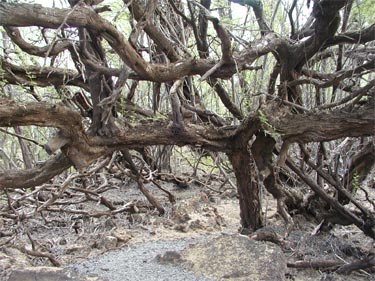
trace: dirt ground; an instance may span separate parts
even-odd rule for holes
[[[223,233],[233,234],[240,232],[239,208],[235,190],[229,185],[213,180],[208,187],[193,183],[183,187],[170,183],[162,185],[175,196],[176,203],[170,203],[165,193],[161,191],[151,184],[147,184],[146,188],[161,202],[166,211],[164,215],[160,216],[153,210],[132,181],[126,181],[113,177],[110,181],[111,188],[102,194],[118,206],[130,205],[134,206],[131,213],[119,213],[111,217],[105,216],[95,218],[76,213],[51,213],[28,220],[23,223],[22,228],[31,236],[35,246],[42,251],[47,251],[55,257],[62,266],[73,265],[102,254],[123,247],[158,241],[169,241],[173,243],[178,240]],[[304,260],[335,260],[348,262],[362,256],[365,252],[374,247],[373,241],[362,234],[361,231],[352,226],[336,226],[332,231],[312,236],[311,234],[319,222],[310,222],[301,216],[295,215],[295,228],[287,238],[288,246],[283,249],[288,261],[292,262]],[[364,271],[359,271],[348,276],[339,275],[328,271],[288,268],[286,280],[375,280],[373,275]],[[268,195],[264,194],[263,207],[267,226],[277,232],[283,233],[283,222],[276,213],[275,201]],[[30,241],[26,235],[18,234],[16,240],[0,249],[5,253],[10,253],[9,246],[16,248],[31,248]],[[101,204],[93,202],[81,204],[77,203],[73,209],[95,212],[106,209]],[[29,256],[25,259],[34,266],[51,265],[50,261],[44,257],[35,257]],[[2,220],[2,231],[10,231],[16,227],[6,220]],[[0,246],[5,240],[9,237],[0,237]],[[12,267],[5,269],[11,271]]]

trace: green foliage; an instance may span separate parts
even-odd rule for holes
[[[7,198],[4,192],[4,191],[1,190],[0,193],[0,203],[4,203],[7,202]]]
[[[153,120],[158,121],[164,121],[168,120],[168,117],[167,116],[162,114],[158,112],[157,112],[153,118]]]
[[[359,175],[357,171],[355,171],[353,175],[352,182],[352,195],[355,195],[357,192],[359,188]]]
[[[262,110],[259,109],[257,112],[258,112],[258,116],[260,120],[262,127],[265,133],[269,135],[273,138],[276,139],[281,137],[281,134],[276,131],[276,127],[275,129],[272,124],[270,124],[267,117]]]
[[[355,1],[353,6],[352,17],[352,25],[357,26],[358,29],[358,23],[361,25],[369,25],[374,23],[374,19],[375,9],[374,0],[363,0],[361,1]]]

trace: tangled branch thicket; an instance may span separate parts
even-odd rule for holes
[[[224,182],[237,187],[242,228],[254,231],[264,226],[261,189],[265,189],[277,202],[278,211],[286,223],[286,236],[294,225],[293,214],[300,213],[326,223],[353,224],[371,238],[375,238],[375,206],[373,197],[375,150],[374,146],[375,102],[375,26],[371,11],[371,1],[334,0],[304,1],[256,1],[249,0],[223,1],[200,0],[174,1],[86,1],[69,0],[56,7],[25,3],[0,3],[0,24],[2,28],[2,45],[0,57],[0,123],[1,153],[0,189],[1,245],[13,243],[18,235],[26,232],[31,242],[30,224],[35,216],[41,216],[47,224],[61,216],[98,217],[138,211],[142,208],[154,209],[160,214],[165,213],[165,207],[144,184],[150,183],[167,197],[170,205],[175,202],[174,195],[163,187],[163,181],[172,181],[182,186],[194,181],[217,193],[198,176],[210,174],[204,164],[208,162]],[[117,201],[104,195],[109,189],[117,189],[125,178],[132,179],[150,204]],[[171,157],[185,158],[193,173],[187,178],[176,174]],[[89,210],[84,207],[87,202],[98,202],[101,210]],[[174,146],[184,147],[181,155],[172,150]],[[50,255],[44,254],[54,265],[59,263]],[[28,254],[44,255],[33,248]]]

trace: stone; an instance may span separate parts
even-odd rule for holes
[[[59,245],[67,245],[68,242],[67,241],[65,238],[61,238],[58,242]]]
[[[203,221],[201,221],[198,219],[195,220],[190,223],[190,228],[193,230],[199,230],[206,229],[206,228],[202,222]]]
[[[280,247],[271,243],[251,240],[247,237],[239,235],[223,235],[205,242],[191,245],[181,252],[181,258],[177,259],[176,265],[181,265],[185,268],[199,275],[216,280],[230,280],[243,281],[247,280],[260,281],[276,281],[285,279],[286,267],[286,259]]]
[[[182,261],[182,257],[181,254],[175,251],[167,251],[162,255],[158,254],[156,257],[156,261],[161,264],[176,264]]]
[[[181,223],[185,223],[192,219],[191,218],[189,214],[185,212],[183,212],[180,210],[176,211],[173,212],[173,217],[176,222]]]
[[[188,224],[180,223],[182,224],[178,224],[174,226],[174,230],[175,230],[186,233],[186,231],[187,233],[189,229],[189,225]]]
[[[139,224],[143,223],[144,219],[144,215],[137,213],[133,214],[132,213],[129,219],[130,222],[134,224]]]
[[[15,268],[22,268],[26,267],[31,266],[31,265],[27,257],[27,256],[17,249],[13,248],[4,248],[2,252],[0,252],[0,280],[8,280],[7,277],[12,269]]]
[[[162,221],[162,224],[166,227],[173,227],[174,225],[174,224],[173,220],[170,219],[166,219]]]
[[[0,252],[0,272],[3,272],[11,267],[12,263],[12,258],[7,255],[4,255],[6,254]]]
[[[4,256],[4,258],[7,257],[10,259],[12,267],[17,267],[21,268],[31,266],[31,264],[27,256],[19,250],[15,248],[4,248],[3,250],[6,256]]]
[[[123,243],[127,243],[132,237],[131,235],[127,233],[124,229],[115,229],[112,233],[113,236],[117,238],[118,242]]]
[[[117,244],[117,238],[113,236],[108,235],[108,236],[103,237],[103,244],[104,248],[108,250],[116,248]]]
[[[118,239],[115,237],[111,235],[107,235],[103,236],[101,235],[97,235],[97,237],[95,237],[95,239],[92,245],[91,246],[92,249],[101,249],[110,250],[116,248],[118,243]]]
[[[116,227],[116,225],[113,219],[111,218],[110,218],[106,220],[104,224],[105,224],[105,228],[108,230],[110,230],[115,227]]]
[[[9,276],[8,281],[36,281],[34,280],[43,281],[103,281],[106,280],[95,276],[82,276],[74,272],[67,269],[62,268],[50,267],[27,267],[29,268],[16,269],[11,272]]]

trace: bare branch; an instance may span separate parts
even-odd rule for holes
[[[213,78],[208,78],[207,83],[214,89],[224,105],[238,120],[242,120],[244,117],[241,111],[231,100],[228,93],[218,80]]]
[[[80,75],[80,74],[73,70],[59,68],[49,67],[27,66],[18,66],[5,61],[0,56],[0,66],[3,71],[2,78],[10,84],[14,84],[26,86],[40,86],[40,87],[68,85],[77,86],[87,90],[87,86]]]
[[[276,112],[275,107],[271,105],[260,108],[267,117],[267,121],[276,134],[280,134],[283,139],[288,139],[291,141],[297,141],[305,143],[315,141],[313,142],[327,141],[337,139],[344,137],[352,137],[369,136],[374,135],[375,112],[370,104],[364,107],[360,107],[354,111],[350,108],[339,109],[328,112],[320,112],[316,113],[312,112],[304,114],[300,114],[284,113],[280,115],[274,113]]]
[[[144,79],[161,82],[175,80],[184,76],[198,74],[203,75],[216,64],[206,59],[189,59],[165,65],[154,64],[150,64],[143,60],[137,52],[118,30],[111,24],[102,18],[90,7],[83,5],[79,6],[72,12],[68,9],[45,8],[39,5],[21,4],[16,5],[5,3],[0,3],[0,25],[29,26],[37,25],[49,28],[58,28],[65,19],[67,25],[77,27],[85,27],[100,33],[128,66],[140,75],[140,79]],[[235,73],[242,70],[244,65],[248,65],[261,56],[274,50],[280,40],[273,36],[265,38],[264,42],[258,42],[254,48],[247,49],[235,56],[236,60],[236,64],[228,64],[216,71],[215,77],[230,77]],[[15,17],[21,18],[21,20],[14,22]],[[70,13],[68,18],[66,19],[67,13]]]
[[[38,146],[43,147],[43,145],[33,139],[25,137],[21,135],[14,133],[12,133],[6,130],[0,128],[0,131],[6,134],[8,134],[12,136],[14,136],[21,139],[31,142],[37,145]]]
[[[81,117],[79,113],[63,105],[56,105],[39,102],[24,103],[20,103],[7,99],[2,98],[0,101],[0,126],[4,127],[33,125],[55,127],[60,128],[70,134],[69,131],[83,131],[83,127],[81,123]]]
[[[231,2],[238,3],[242,5],[246,5],[251,6],[255,15],[262,35],[265,35],[271,31],[266,22],[264,17],[263,4],[261,0],[231,0]]]
[[[24,51],[29,54],[42,57],[51,56],[55,56],[60,53],[67,49],[71,46],[71,42],[66,39],[56,40],[53,44],[42,47],[38,47],[33,44],[27,42],[23,39],[21,34],[18,28],[8,26],[4,26],[5,30],[12,41],[14,43]]]
[[[372,25],[368,27],[357,32],[348,32],[337,35],[330,39],[325,43],[324,48],[326,48],[330,46],[339,44],[343,43],[356,44],[363,44],[375,40],[375,24],[372,24]]]
[[[150,37],[155,43],[160,50],[166,54],[169,59],[173,62],[179,60],[180,57],[173,46],[171,42],[155,25],[148,21],[146,21],[143,29]],[[127,5],[135,19],[139,22],[142,20],[145,14],[145,9],[141,5],[140,1],[122,0]]]
[[[69,168],[72,164],[69,159],[62,154],[58,154],[47,161],[40,166],[31,169],[21,170],[12,170],[0,171],[0,188],[3,189],[30,188],[40,185]]]

